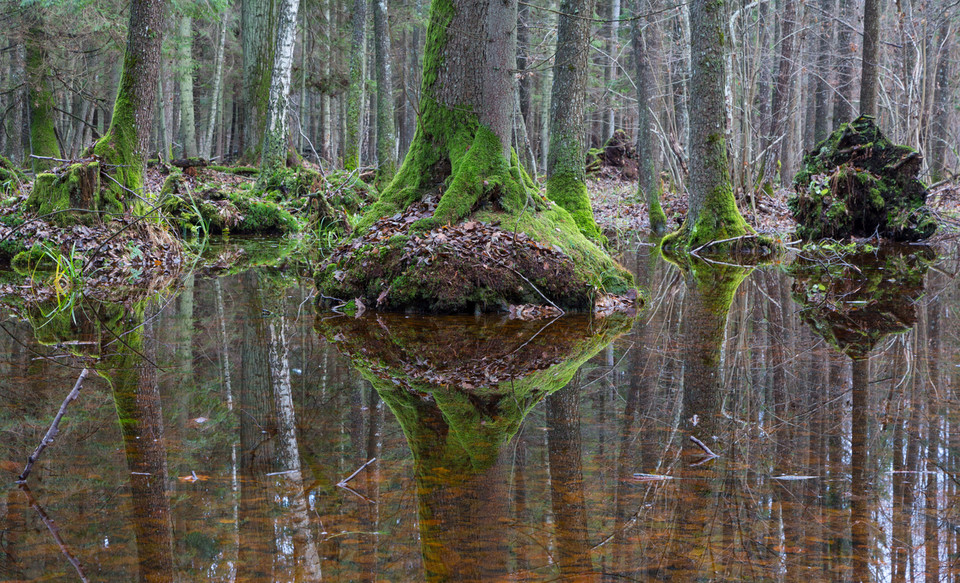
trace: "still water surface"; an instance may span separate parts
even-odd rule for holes
[[[0,581],[696,581],[960,581],[960,423],[957,254],[910,250],[838,261],[809,257],[755,269],[700,263],[674,266],[643,244],[623,258],[650,292],[649,307],[636,319],[510,321],[504,318],[315,315],[309,283],[267,266],[229,275],[191,277],[182,290],[124,307],[79,301],[71,313],[6,306],[0,320]],[[13,483],[80,372],[94,357],[99,375],[90,376],[24,488]]]

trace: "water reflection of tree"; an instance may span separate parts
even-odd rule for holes
[[[408,320],[383,316],[373,319],[318,320],[318,329],[348,355],[398,419],[412,453],[417,487],[420,544],[427,581],[488,581],[508,573],[514,534],[507,528],[509,504],[509,470],[513,455],[510,442],[527,414],[540,399],[566,385],[580,366],[629,326],[630,321],[524,322],[498,322],[468,318]],[[561,575],[591,571],[587,555],[582,476],[579,472],[578,406],[567,407],[580,399],[574,388],[570,396],[548,403],[550,467],[555,496],[562,498],[555,506]],[[581,501],[571,505],[570,495]]]

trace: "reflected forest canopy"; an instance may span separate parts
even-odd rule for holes
[[[904,582],[960,580],[960,326],[960,246],[958,4],[943,1],[829,0],[776,2],[624,0],[381,0],[48,1],[0,0],[0,433],[0,581],[758,581]]]

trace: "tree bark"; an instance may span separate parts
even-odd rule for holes
[[[180,16],[179,29],[177,48],[178,56],[178,73],[180,93],[180,115],[181,137],[183,145],[183,155],[188,158],[197,157],[198,153],[196,134],[193,88],[193,70],[194,66],[192,54],[192,19],[188,16]]]
[[[221,103],[223,99],[223,72],[225,56],[227,25],[224,21],[219,24],[219,38],[216,51],[215,62],[214,84],[212,89],[210,110],[201,156],[206,159],[211,159],[214,134],[221,112]],[[225,131],[221,126],[221,132]]]
[[[153,118],[156,107],[156,96],[160,66],[160,57],[163,37],[165,0],[131,0],[127,43],[118,91],[109,128],[104,136],[95,145],[94,152],[115,169],[117,184],[111,181],[105,186],[112,200],[105,200],[100,210],[112,210],[122,212],[125,200],[130,200],[129,191],[139,192],[143,186],[143,179]]]
[[[819,142],[827,137],[831,130],[829,123],[830,89],[829,78],[832,71],[830,49],[833,44],[833,36],[834,24],[831,15],[835,0],[820,0],[819,27],[819,42],[817,55],[815,101],[814,142]]]
[[[773,179],[777,177],[779,164],[788,152],[789,136],[789,120],[792,82],[798,44],[794,33],[797,17],[797,0],[786,0],[782,14],[778,71],[774,88],[771,107],[771,126],[767,141],[768,154],[765,169],[768,178]]]
[[[952,44],[951,40],[951,27],[949,19],[944,17],[939,27],[940,31],[939,39],[941,46],[938,57],[936,73],[931,154],[930,159],[931,179],[934,183],[941,180],[948,176],[948,167],[946,158],[949,138],[949,115],[951,87],[951,80],[949,76]]]
[[[586,152],[585,99],[589,68],[590,21],[580,15],[593,15],[596,0],[562,0],[560,4],[557,43],[551,100],[550,141],[546,170],[547,178],[546,196],[569,212],[573,217],[582,233],[591,239],[598,239],[602,236],[595,222],[586,187],[585,156]]]
[[[378,166],[378,178],[381,183],[386,183],[391,179],[396,171],[397,158],[396,149],[396,135],[394,117],[393,87],[390,62],[392,58],[387,4],[387,0],[374,0],[374,32],[375,40],[377,100],[376,105],[377,134],[376,147]]]
[[[665,215],[660,205],[660,185],[656,161],[656,137],[652,130],[652,114],[651,105],[652,97],[657,89],[656,76],[651,62],[658,51],[648,49],[646,45],[645,31],[649,28],[656,26],[653,20],[646,19],[641,22],[634,23],[632,40],[636,67],[638,110],[637,154],[639,179],[639,194],[647,201],[650,229],[657,235],[665,234],[667,228]],[[636,2],[636,13],[647,11],[654,12],[655,2],[640,0]]]
[[[690,108],[690,176],[688,213],[680,230],[667,236],[664,241],[665,246],[676,244],[688,249],[693,249],[714,241],[739,237],[754,232],[743,219],[737,207],[732,189],[726,151],[724,98],[723,19],[725,8],[723,0],[694,0],[690,6],[692,70],[689,95],[697,107]]]
[[[243,60],[242,89],[242,124],[239,142],[241,156],[249,160],[259,160],[259,149],[262,145],[269,101],[275,43],[274,33],[276,20],[275,0],[242,0],[241,9],[241,29]]]
[[[865,0],[864,11],[864,33],[861,78],[860,115],[868,115],[876,117],[878,113],[879,66],[880,14],[879,0]]]
[[[299,6],[299,0],[281,0],[277,7],[278,15],[275,36],[276,40],[267,113],[267,123],[263,136],[261,164],[261,177],[265,178],[275,171],[285,166],[289,147],[288,105],[291,82],[291,73],[296,36],[296,25]]]
[[[355,0],[352,13],[353,27],[350,55],[349,84],[347,95],[347,109],[345,141],[343,147],[343,163],[345,169],[352,170],[360,167],[361,145],[362,136],[361,131],[362,120],[364,113],[364,87],[366,56],[366,0]]]
[[[33,16],[25,38],[26,54],[26,68],[28,83],[28,97],[30,121],[30,153],[34,156],[58,158],[62,156],[56,133],[54,110],[54,97],[50,84],[50,67],[49,58],[44,45],[46,41],[43,21],[37,8],[38,13]],[[48,169],[57,164],[55,161],[32,158],[31,163],[34,172],[38,173]]]

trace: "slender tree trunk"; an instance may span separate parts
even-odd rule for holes
[[[223,94],[223,73],[225,57],[226,34],[228,26],[226,22],[221,22],[219,26],[219,37],[216,51],[215,62],[214,83],[211,95],[211,104],[205,136],[203,142],[203,150],[201,154],[205,159],[210,159],[211,155],[215,128],[220,117]]]
[[[853,52],[855,47],[853,34],[848,25],[853,19],[853,8],[856,0],[839,0],[839,11],[841,19],[838,28],[836,51],[838,55],[836,90],[834,101],[834,110],[833,119],[834,127],[852,121],[854,113],[853,107],[855,83],[854,60]]]
[[[948,174],[948,169],[946,157],[949,137],[949,113],[951,105],[956,105],[950,103],[951,89],[951,80],[949,76],[952,44],[950,19],[944,17],[939,27],[940,33],[939,37],[940,49],[937,59],[936,80],[934,104],[932,140],[930,165],[932,174],[932,180],[936,182],[945,178]]]
[[[397,149],[394,116],[393,86],[390,63],[392,59],[391,51],[390,32],[387,7],[387,0],[374,0],[374,28],[376,63],[376,85],[377,89],[376,102],[377,135],[376,148],[378,167],[378,178],[381,184],[391,180],[396,170],[397,158]]]
[[[355,0],[352,13],[353,27],[350,55],[349,84],[347,98],[346,136],[343,151],[343,158],[344,168],[351,170],[360,167],[361,144],[362,138],[361,129],[364,112],[364,88],[366,57],[366,12],[367,0]]]
[[[548,197],[571,214],[581,232],[589,238],[597,239],[602,236],[595,222],[586,187],[585,157],[586,151],[585,96],[587,87],[590,40],[590,21],[576,15],[592,14],[597,0],[561,0],[551,102],[550,129],[550,142],[546,168],[547,180],[546,192]]]
[[[788,152],[789,136],[789,124],[791,88],[798,44],[794,34],[797,17],[797,0],[786,0],[782,16],[780,40],[780,52],[777,77],[775,82],[771,107],[771,122],[770,133],[767,140],[768,154],[765,168],[768,178],[776,177],[779,164]]]
[[[833,45],[833,38],[834,22],[831,16],[835,0],[820,0],[819,6],[820,12],[818,16],[819,26],[819,43],[817,57],[815,92],[814,142],[819,142],[827,137],[831,130],[829,123],[830,89],[829,78],[832,70],[830,50]]]
[[[172,57],[161,56],[161,73],[158,85],[158,99],[160,114],[160,135],[159,139],[162,157],[168,161],[174,158],[173,152],[174,138],[174,100],[175,86],[174,61]]]
[[[189,16],[181,16],[179,24],[179,36],[177,45],[178,57],[178,73],[180,92],[180,123],[184,157],[196,157],[198,153],[196,138],[196,129],[194,107],[193,84],[193,72],[192,41],[193,37],[192,20]]]
[[[632,40],[636,67],[636,79],[639,120],[637,138],[637,155],[639,175],[639,194],[647,201],[650,230],[660,236],[667,230],[666,219],[660,203],[660,181],[658,175],[656,160],[656,138],[652,129],[652,94],[657,90],[656,77],[651,61],[656,52],[648,49],[646,45],[645,31],[657,25],[652,19],[634,23]],[[636,12],[653,11],[658,3],[641,0],[636,1]]]
[[[321,122],[321,157],[328,161],[333,161],[332,146],[332,117],[331,113],[332,99],[329,91],[325,90],[321,96],[320,112]],[[331,20],[331,5],[334,0],[323,0],[322,8],[324,25],[323,34],[323,42],[328,58],[321,59],[323,78],[329,80],[331,72],[331,64],[333,52],[332,40],[333,36],[332,32],[333,24]]]
[[[880,21],[880,11],[879,0],[865,0],[864,7],[864,32],[861,77],[860,115],[878,116],[879,65]]]
[[[609,140],[616,129],[616,105],[613,96],[613,86],[618,78],[619,32],[619,21],[621,13],[621,0],[611,0],[610,19],[610,32],[607,44],[608,63],[605,69],[605,84],[608,107],[604,115],[604,133],[602,137],[604,141]]]
[[[296,28],[299,0],[281,0],[277,7],[278,14],[273,66],[267,114],[267,123],[263,137],[261,165],[261,177],[265,177],[286,165],[287,155],[290,148],[289,143],[288,107],[291,84],[291,74],[296,37]]]

